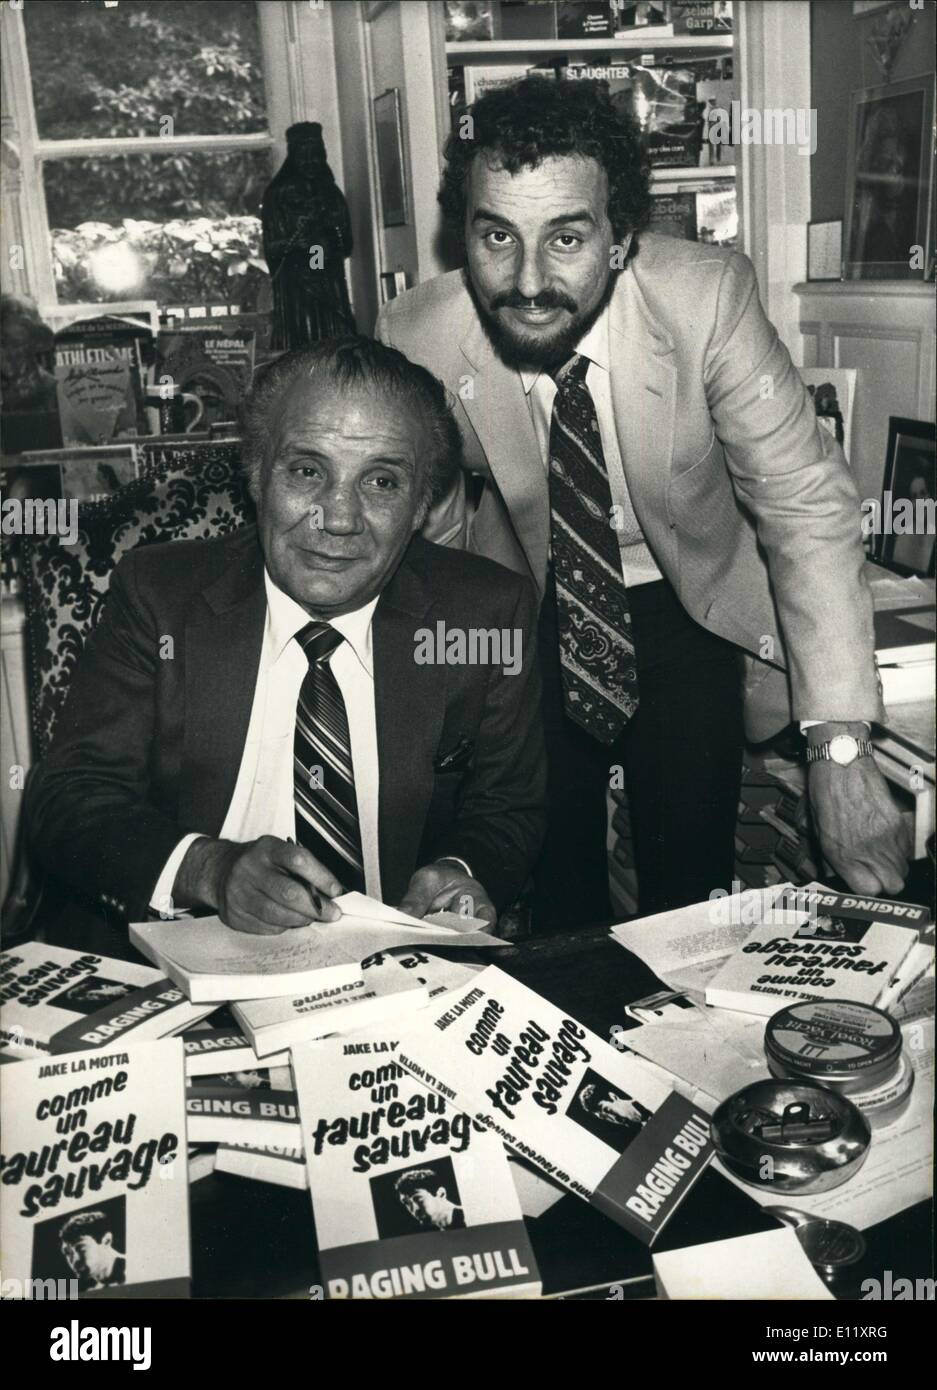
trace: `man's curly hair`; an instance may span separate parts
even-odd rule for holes
[[[468,176],[473,161],[480,152],[495,165],[513,174],[524,168],[534,168],[547,158],[574,155],[595,159],[606,172],[609,182],[608,217],[617,240],[646,227],[651,209],[649,161],[639,127],[631,116],[615,108],[605,82],[587,80],[561,81],[532,75],[510,86],[486,93],[468,110],[472,118],[472,137],[462,139],[456,129],[445,145],[446,165],[438,198],[446,218],[461,240],[464,236]]]

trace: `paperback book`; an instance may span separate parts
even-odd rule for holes
[[[360,978],[360,960],[387,947],[416,943],[429,947],[489,949],[506,945],[490,934],[477,929],[473,919],[461,919],[451,914],[437,914],[435,920],[418,920],[359,893],[348,893],[335,900],[344,915],[336,922],[316,923],[275,936],[254,936],[232,930],[216,916],[195,919],[186,931],[176,922],[148,922],[129,925],[132,943],[178,984],[192,1001],[217,1003],[284,996],[342,986]]]
[[[632,72],[632,111],[646,140],[652,166],[699,166],[703,134],[703,108],[696,98],[696,74],[692,68],[655,68],[635,65]]]
[[[218,1145],[215,1155],[215,1171],[301,1191],[308,1187],[307,1170],[302,1148],[260,1147],[244,1144]]]
[[[183,1035],[186,1077],[210,1076],[233,1072],[288,1066],[289,1056],[287,1050],[270,1054],[261,1059],[245,1036],[238,1029],[222,1028],[199,1029]]]
[[[301,1133],[295,1092],[292,1088],[289,1067],[224,1073],[217,1076],[187,1079],[185,1098],[189,1143],[242,1144],[263,1147],[301,1148]]]
[[[727,34],[731,35],[733,27],[733,0],[670,0],[670,12],[675,35]]]
[[[292,1053],[319,1254],[321,1281],[327,1298],[413,1298],[538,1295],[539,1277],[503,1146],[494,1134],[402,1071],[397,1062],[397,1043],[391,1031],[369,1030],[352,1037],[299,1045]]]
[[[506,1145],[650,1246],[712,1158],[708,1116],[655,1079],[627,1047],[614,1048],[564,1012],[495,967],[488,967],[467,986],[441,996],[400,1035],[399,1063],[413,1075],[499,1135]]]
[[[249,1039],[258,1057],[264,1058],[296,1043],[363,1028],[412,1013],[429,1003],[429,995],[419,981],[410,977],[392,980],[390,987],[378,971],[365,972],[360,966],[356,977],[346,982],[283,997],[238,1002],[232,1005],[232,1012]],[[368,974],[378,976],[372,984]]]
[[[789,1002],[816,999],[839,999],[876,1006],[892,983],[927,924],[927,910],[909,905],[833,892],[814,884],[802,889],[786,889],[776,894],[763,918],[711,978],[704,991],[707,1004],[768,1017]]]
[[[177,1039],[121,1043],[105,1052],[83,1052],[23,1061],[5,1071],[0,1096],[3,1141],[0,1221],[2,1225],[4,1291],[15,1281],[23,1297],[187,1297],[190,1272],[185,1104],[182,1043]]]
[[[72,323],[55,336],[54,367],[63,446],[97,445],[146,433],[142,387],[148,336],[143,328],[115,317],[104,316]]]
[[[79,1051],[134,1040],[164,1037],[183,1030],[206,1016],[211,1008],[190,1003],[181,989],[158,970],[150,967],[32,941],[0,953],[0,1042],[9,1052],[22,1056]]]
[[[240,401],[249,389],[254,368],[255,334],[253,329],[241,327],[236,321],[229,323],[221,322],[210,327],[182,327],[161,330],[157,339],[157,382],[164,383],[168,380],[182,391],[196,395],[203,405],[202,428],[237,417]]]

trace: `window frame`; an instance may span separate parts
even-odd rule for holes
[[[311,118],[304,100],[295,8],[288,0],[256,0],[267,111],[267,131],[243,134],[101,137],[48,140],[39,136],[33,102],[28,49],[22,5],[1,7],[3,108],[0,117],[3,156],[0,171],[3,288],[32,298],[40,309],[63,306],[57,296],[42,167],[47,162],[84,156],[184,152],[219,152],[268,150],[271,155],[271,176],[285,155],[285,129],[294,122]],[[23,247],[22,266],[15,264],[14,247]]]

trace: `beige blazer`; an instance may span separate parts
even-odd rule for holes
[[[745,665],[746,725],[750,738],[764,740],[793,719],[877,721],[883,714],[873,654],[872,604],[863,569],[858,497],[841,447],[817,423],[813,405],[760,303],[753,266],[741,253],[645,233],[638,254],[619,278],[610,304],[611,392],[620,450],[636,515],[658,563],[692,618],[748,653]],[[468,514],[461,486],[431,517],[430,537],[464,544],[526,575],[544,588],[549,542],[549,504],[545,472],[521,379],[493,352],[459,270],[427,282],[384,306],[376,330],[379,337],[437,374],[457,399],[468,470],[486,479],[478,507]]]

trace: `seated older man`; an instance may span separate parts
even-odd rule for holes
[[[417,534],[433,502],[446,494],[460,465],[460,438],[440,382],[391,347],[351,337],[288,353],[264,370],[244,407],[244,455],[259,524],[228,537],[151,546],[130,552],[115,569],[103,615],[84,651],[51,749],[31,788],[30,822],[39,859],[73,889],[133,919],[186,908],[215,910],[233,929],[268,934],[341,915],[331,898],[354,887],[418,915],[448,907],[493,921],[524,885],[543,833],[544,774],[534,642],[535,598],[531,583],[483,558],[433,545]]]

